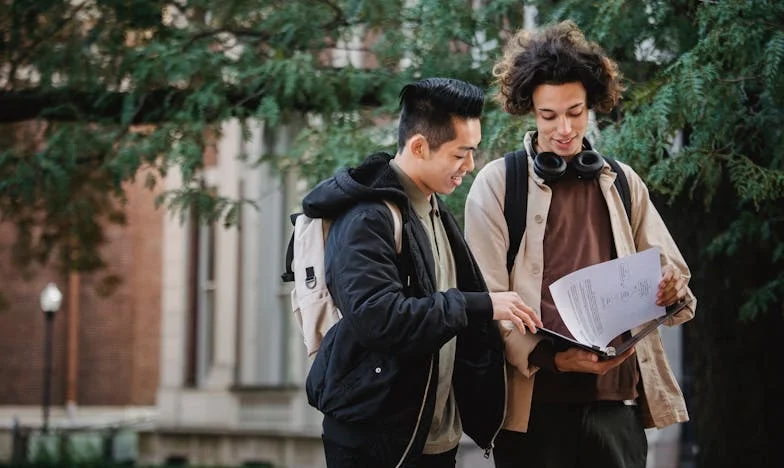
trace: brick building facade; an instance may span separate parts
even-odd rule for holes
[[[154,200],[156,193],[139,186],[128,186],[127,226],[107,225],[107,241],[102,253],[108,266],[107,271],[80,275],[78,310],[76,402],[77,406],[154,406],[159,379],[162,241],[163,211],[155,209]],[[54,407],[61,406],[66,402],[69,303],[68,278],[53,268],[36,268],[31,278],[23,278],[12,266],[10,255],[15,235],[13,225],[0,224],[0,287],[9,307],[0,313],[0,407],[36,405],[41,404],[44,358],[44,317],[39,305],[39,293],[49,281],[55,282],[64,294],[63,305],[54,318],[52,363],[51,402]],[[108,297],[97,293],[98,282],[105,273],[117,274],[122,281]]]

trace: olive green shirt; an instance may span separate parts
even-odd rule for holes
[[[397,175],[428,236],[433,254],[437,289],[442,292],[457,286],[455,262],[435,197],[427,197],[392,159],[390,165]],[[452,377],[456,346],[456,336],[441,347],[439,354],[439,374],[434,415],[426,444],[423,450],[423,454],[439,454],[457,447],[462,434],[462,428],[452,386]]]

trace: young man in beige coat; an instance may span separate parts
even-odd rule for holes
[[[582,167],[583,151],[591,146],[585,138],[590,109],[606,113],[615,106],[623,89],[616,64],[594,43],[588,42],[574,23],[565,22],[532,34],[522,30],[506,46],[504,57],[493,70],[499,85],[498,100],[511,115],[534,113],[537,129],[524,137],[525,161],[519,166],[528,170],[527,226],[510,272],[505,261],[511,240],[503,212],[517,207],[505,207],[506,171],[504,157],[490,162],[478,173],[466,201],[465,234],[491,291],[516,291],[528,305],[539,311],[545,327],[569,334],[553,303],[548,285],[574,270],[657,246],[660,251],[663,276],[657,294],[657,305],[668,305],[685,298],[692,301],[666,323],[676,325],[693,318],[696,302],[687,286],[690,273],[676,245],[651,200],[646,185],[628,165],[619,164],[628,182],[631,204],[629,217],[614,182],[617,175],[604,158],[594,156],[593,167]],[[651,333],[630,350],[611,360],[599,360],[594,353],[574,348],[556,348],[540,334],[522,334],[502,321],[508,367],[507,413],[504,427],[495,440],[494,457],[496,467],[645,467],[647,454],[645,427],[662,427],[689,419],[683,397],[667,361],[658,332]]]

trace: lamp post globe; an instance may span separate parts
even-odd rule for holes
[[[54,313],[58,311],[61,305],[63,296],[61,292],[55,283],[49,282],[40,294],[40,304],[41,310],[45,313]]]
[[[52,366],[52,329],[54,316],[61,306],[63,295],[55,283],[49,282],[40,294],[40,306],[45,318],[44,357],[43,394],[42,398],[43,416],[43,424],[42,429],[43,433],[48,433],[49,429],[49,417],[50,393]]]

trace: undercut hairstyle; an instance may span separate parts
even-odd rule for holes
[[[616,62],[609,58],[598,44],[588,41],[574,22],[568,20],[536,32],[521,30],[505,45],[503,57],[492,69],[499,90],[495,98],[505,111],[513,115],[525,115],[533,110],[533,92],[539,86],[544,84],[553,85],[580,82],[586,90],[587,102],[588,107],[604,113],[610,112],[618,102],[625,88]]]
[[[483,111],[485,94],[481,88],[461,80],[446,78],[428,78],[402,87],[400,94],[400,103],[401,109],[398,130],[398,151],[402,150],[409,138],[417,134],[423,134],[432,150],[436,150],[444,143],[454,139],[456,135],[452,118],[465,119],[479,119]]]

